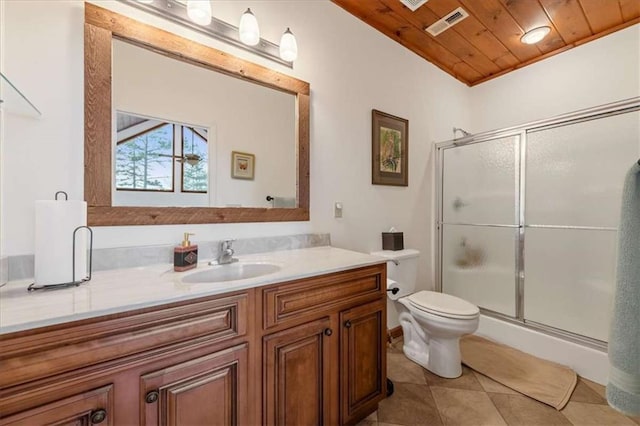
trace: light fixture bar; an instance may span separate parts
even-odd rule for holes
[[[169,20],[189,28],[193,30],[220,40],[234,46],[271,60],[293,69],[293,62],[286,61],[280,58],[280,53],[278,45],[262,38],[256,46],[249,46],[240,41],[238,27],[213,17],[212,21],[209,25],[203,26],[198,25],[189,19],[187,12],[186,5],[178,0],[153,0],[148,3],[144,3],[137,0],[117,0],[123,3],[144,11]]]

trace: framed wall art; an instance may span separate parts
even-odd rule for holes
[[[255,172],[255,156],[254,154],[232,151],[232,159],[231,172],[232,178],[238,179],[242,179],[253,180]]]
[[[408,186],[408,120],[397,117],[377,110],[372,110],[372,184],[381,185]]]

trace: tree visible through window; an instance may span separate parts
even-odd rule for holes
[[[174,188],[180,188],[181,192],[189,192],[208,193],[208,129],[160,121],[117,112],[118,139],[115,156],[116,190],[123,190],[174,192]]]
[[[191,165],[187,162],[182,163],[182,192],[207,192],[208,184],[208,148],[207,141],[204,130],[191,127],[183,126],[182,143],[182,151],[184,156],[197,156],[201,159],[195,164]]]
[[[116,150],[116,189],[134,189],[164,191],[173,191],[173,141],[174,125],[165,123],[126,140],[118,144]]]

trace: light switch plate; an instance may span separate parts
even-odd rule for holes
[[[334,217],[337,218],[342,218],[343,208],[343,204],[340,202],[335,202],[334,207]]]

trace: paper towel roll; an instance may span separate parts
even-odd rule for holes
[[[397,291],[395,294],[391,291],[387,291],[387,296],[392,300],[396,300],[401,297],[400,290],[400,288],[397,282],[393,280],[389,279],[387,279],[387,290],[390,290],[397,289]]]
[[[73,278],[72,267],[73,233],[78,226],[86,226],[87,220],[87,205],[85,201],[71,200],[37,200],[35,204],[35,283],[41,285],[71,282]],[[79,280],[87,277],[87,240],[86,231],[80,229],[76,236],[75,279]]]

